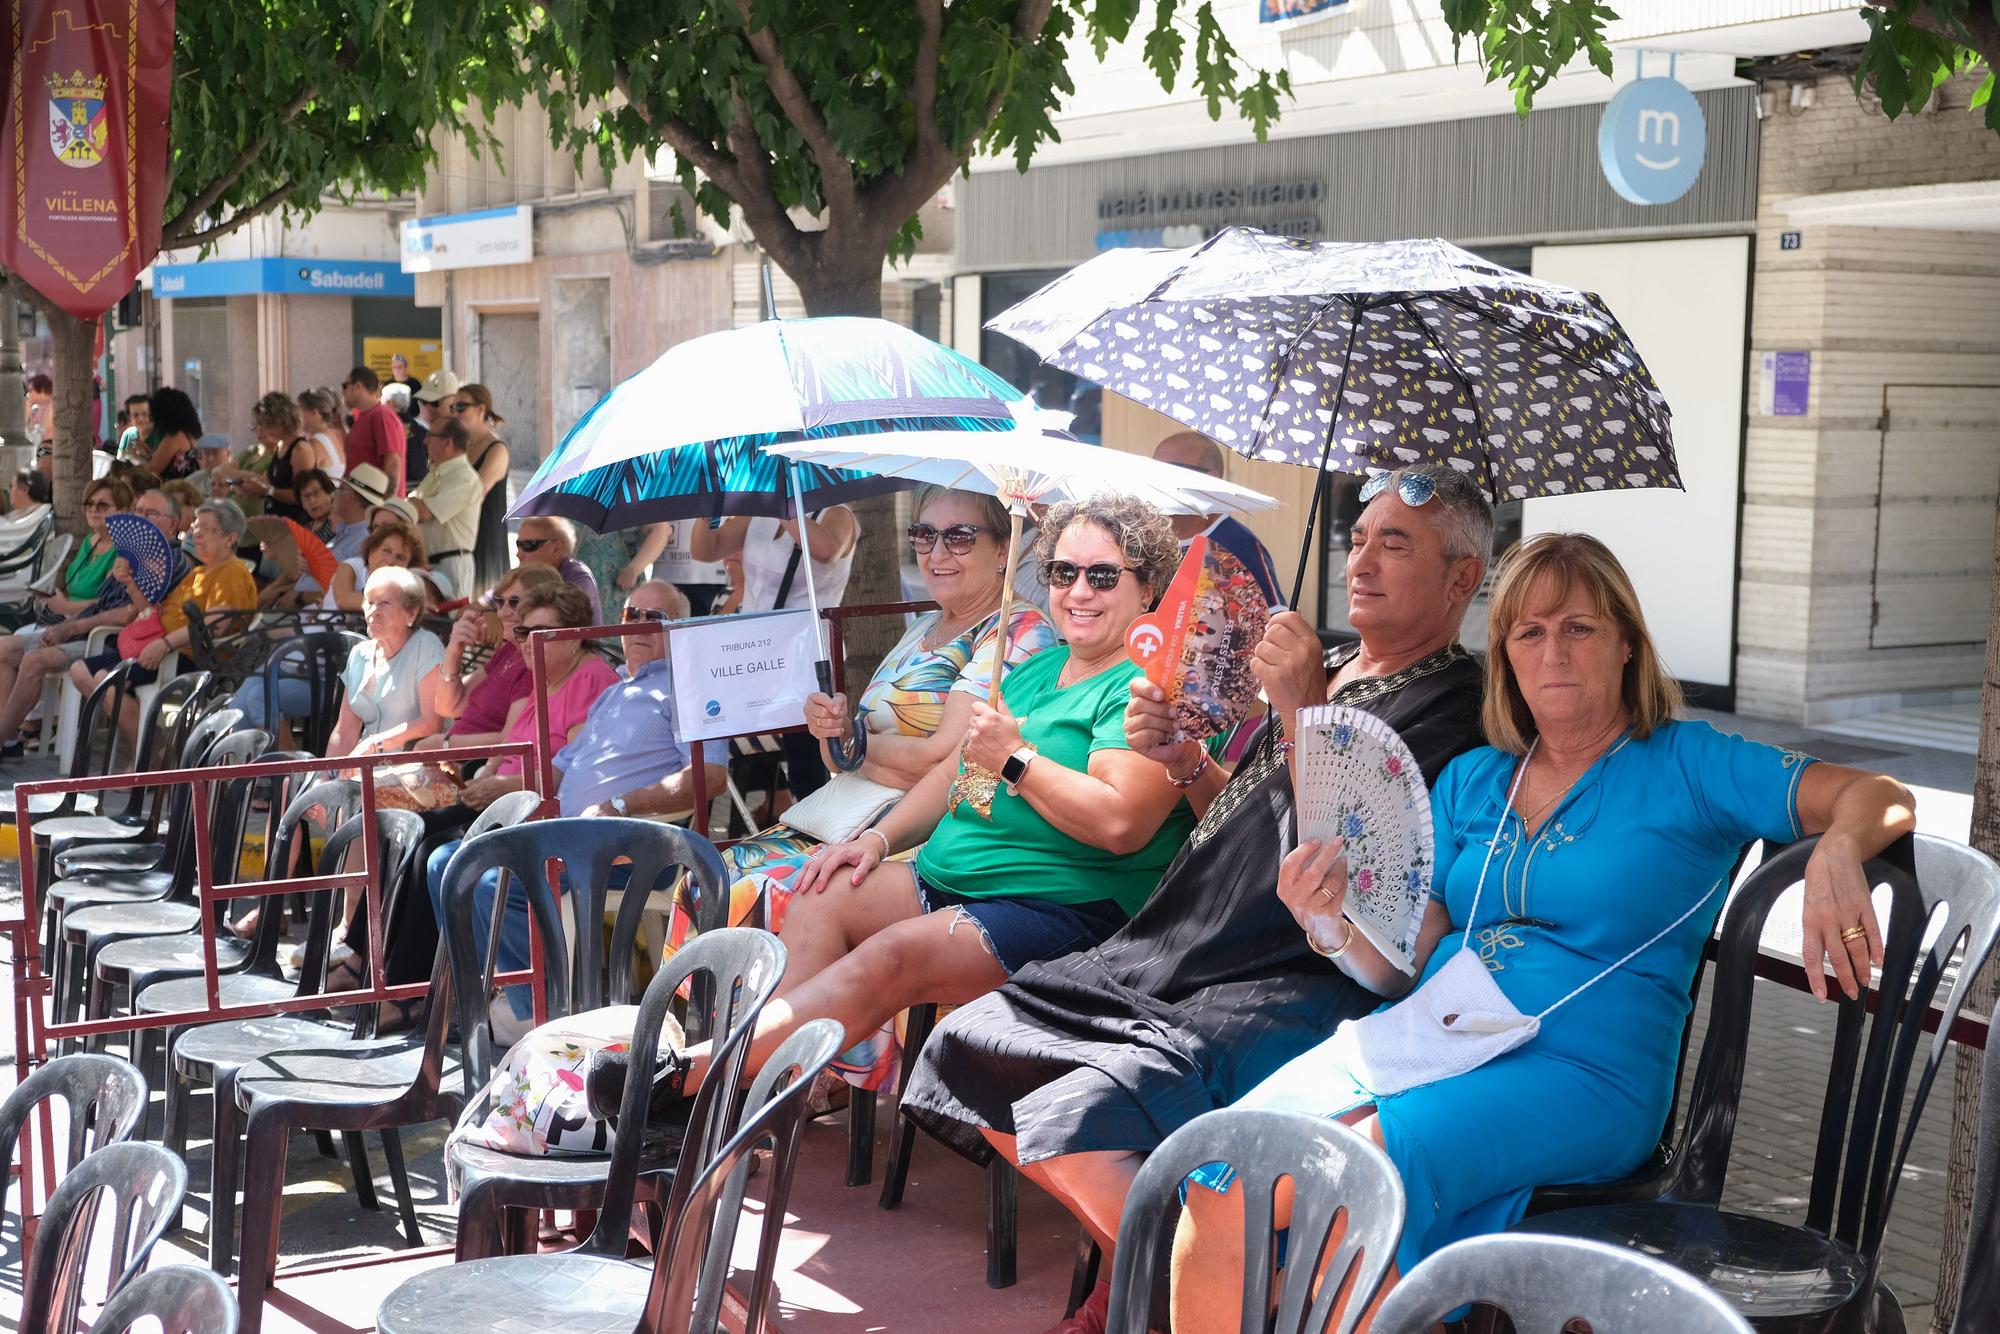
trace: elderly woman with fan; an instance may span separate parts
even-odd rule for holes
[[[1161,767],[1130,750],[1123,724],[1128,682],[1140,671],[1124,652],[1125,632],[1150,606],[1176,567],[1177,545],[1168,518],[1136,499],[1103,497],[1055,506],[1042,526],[1035,555],[1051,592],[1052,620],[1066,642],[1036,654],[1007,675],[997,704],[974,702],[963,749],[935,764],[882,819],[853,838],[816,849],[807,863],[780,934],[790,953],[785,979],[754,1034],[749,1063],[755,1068],[800,1024],[821,1015],[838,1019],[849,1034],[868,1034],[912,1004],[971,1001],[1031,962],[1102,941],[1145,902],[1193,821],[1186,804]],[[696,1047],[689,1085],[705,1071],[706,1049]],[[891,860],[908,849],[920,849],[914,861]]]
[[[1882,948],[1863,863],[1914,826],[1913,797],[1893,778],[1826,764],[1677,718],[1682,699],[1647,632],[1632,585],[1610,550],[1588,535],[1549,533],[1525,540],[1502,561],[1489,616],[1489,665],[1483,719],[1489,745],[1453,760],[1430,793],[1436,855],[1410,976],[1341,915],[1350,880],[1339,842],[1303,843],[1285,858],[1275,888],[1315,951],[1376,995],[1410,997],[1349,1023],[1261,1083],[1241,1104],[1339,1117],[1385,1149],[1402,1178],[1409,1206],[1390,1282],[1439,1246],[1515,1223],[1536,1185],[1613,1179],[1635,1168],[1652,1148],[1669,1100],[1691,976],[1725,898],[1730,870],[1746,843],[1824,834],[1805,872],[1803,953],[1815,994],[1825,999],[1827,961],[1848,997],[1857,996]],[[1214,1163],[1195,1173],[1176,1242],[1173,1325],[1185,1334],[1236,1328],[1240,1312],[1244,1219],[1226,1167]],[[1279,1186],[1276,1223],[1289,1220],[1289,1191]],[[1453,1025],[1461,1012],[1481,1014],[1479,1025]]]

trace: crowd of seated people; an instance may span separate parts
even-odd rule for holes
[[[871,1088],[895,1071],[894,1016],[923,1002],[954,1006],[910,1063],[904,1114],[974,1162],[1003,1158],[1062,1203],[1109,1256],[1137,1169],[1175,1129],[1218,1107],[1275,1107],[1343,1120],[1388,1154],[1409,1204],[1391,1281],[1438,1247],[1516,1222],[1536,1185],[1617,1178],[1649,1153],[1672,1092],[1691,975],[1745,844],[1825,834],[1805,872],[1803,950],[1816,985],[1855,993],[1881,949],[1862,864],[1914,825],[1913,797],[1895,780],[1743,740],[1687,718],[1626,573],[1602,542],[1569,533],[1526,538],[1494,562],[1492,508],[1474,480],[1449,468],[1406,468],[1371,481],[1351,536],[1345,587],[1355,642],[1329,652],[1303,615],[1278,610],[1251,661],[1270,719],[1234,760],[1180,735],[1166,697],[1127,656],[1126,633],[1171,580],[1187,530],[1138,500],[1106,495],[1043,513],[1029,559],[1048,595],[1047,615],[1020,601],[1000,618],[1007,514],[989,497],[931,487],[914,496],[908,543],[936,610],[919,617],[863,687],[806,701],[806,722],[828,766],[866,735],[861,765],[727,852],[731,919],[776,931],[789,963],[750,1045],[753,1071],[802,1023],[830,1016],[850,1035],[842,1072]],[[409,500],[373,461],[304,468],[303,421],[267,401],[271,458],[251,490],[322,530],[338,562],[320,605],[366,630],[342,669],[327,759],[535,739],[530,635],[600,623],[600,593],[567,520],[522,522],[513,567],[436,630],[425,626],[452,590],[426,578],[426,531],[448,534],[477,481],[466,430],[434,424],[425,443],[431,473]],[[37,620],[0,639],[0,740],[15,739],[48,674],[66,667],[81,690],[128,658],[137,682],[190,645],[186,611],[256,607],[242,510],[218,498],[196,506],[171,593],[152,601],[100,535],[106,514],[132,510],[173,536],[182,507],[131,469],[92,485],[88,532]],[[561,815],[680,817],[694,802],[660,622],[685,618],[689,600],[666,581],[623,583],[622,639],[542,641],[543,689]],[[1370,712],[1402,736],[1430,788],[1436,859],[1412,977],[1340,916],[1349,881],[1340,842],[1299,841],[1294,801],[1296,714],[1326,702]],[[1471,972],[1540,1024],[1532,1040],[1470,1069],[1387,1083],[1334,1031]],[[451,775],[424,816],[427,895],[405,895],[387,927],[387,982],[421,981],[432,967],[445,867],[479,810],[537,781],[531,762],[510,754]],[[1244,1219],[1228,1168],[1211,1164],[1187,1185],[1171,1280],[1175,1330],[1233,1330],[1240,1315]],[[253,716],[299,717],[312,706],[305,681],[250,679],[235,698]],[[499,908],[501,968],[528,966],[527,906],[517,891]],[[532,1024],[526,987],[490,998],[494,1034],[507,1043]],[[1493,565],[1484,663],[1459,640]],[[1058,1332],[1102,1331],[1109,1290],[1103,1283]],[[342,913],[350,977],[366,935],[360,898]],[[78,645],[96,626],[118,629],[117,649],[90,656]],[[690,1096],[708,1072],[699,1044],[675,1091]],[[472,914],[484,953],[497,876]]]

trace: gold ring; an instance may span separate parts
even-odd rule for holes
[[[1847,942],[1864,937],[1867,933],[1865,923],[1858,923],[1841,931],[1838,936],[1842,942]]]
[[[1334,891],[1330,886],[1322,885],[1316,890],[1316,897],[1324,897],[1331,900],[1335,895]]]

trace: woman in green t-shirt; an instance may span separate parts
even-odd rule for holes
[[[1139,671],[1124,650],[1127,630],[1153,603],[1175,569],[1179,547],[1166,516],[1133,498],[1102,497],[1055,506],[1042,525],[1033,554],[1050,589],[1051,620],[1065,643],[1043,650],[1012,669],[1003,683],[998,708],[976,703],[962,752],[938,764],[877,824],[847,842],[819,847],[800,874],[781,934],[789,953],[779,1004],[765,1009],[749,1058],[754,1069],[799,1023],[832,1016],[857,1040],[905,1008],[926,1002],[963,1003],[995,989],[1026,964],[1096,945],[1145,902],[1192,827],[1191,811],[1162,768],[1129,750],[1123,729],[1129,682]],[[1006,779],[993,785],[987,813],[977,807],[979,768]],[[884,861],[894,852],[922,846],[915,861]],[[705,1068],[705,1050],[697,1049],[688,1088]]]

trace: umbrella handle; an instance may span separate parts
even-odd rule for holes
[[[846,741],[836,738],[826,740],[826,746],[835,768],[844,773],[858,770],[865,760],[867,749],[866,730],[861,712],[856,710],[851,740]],[[821,692],[830,696],[834,694],[830,662],[822,658],[814,665]]]

